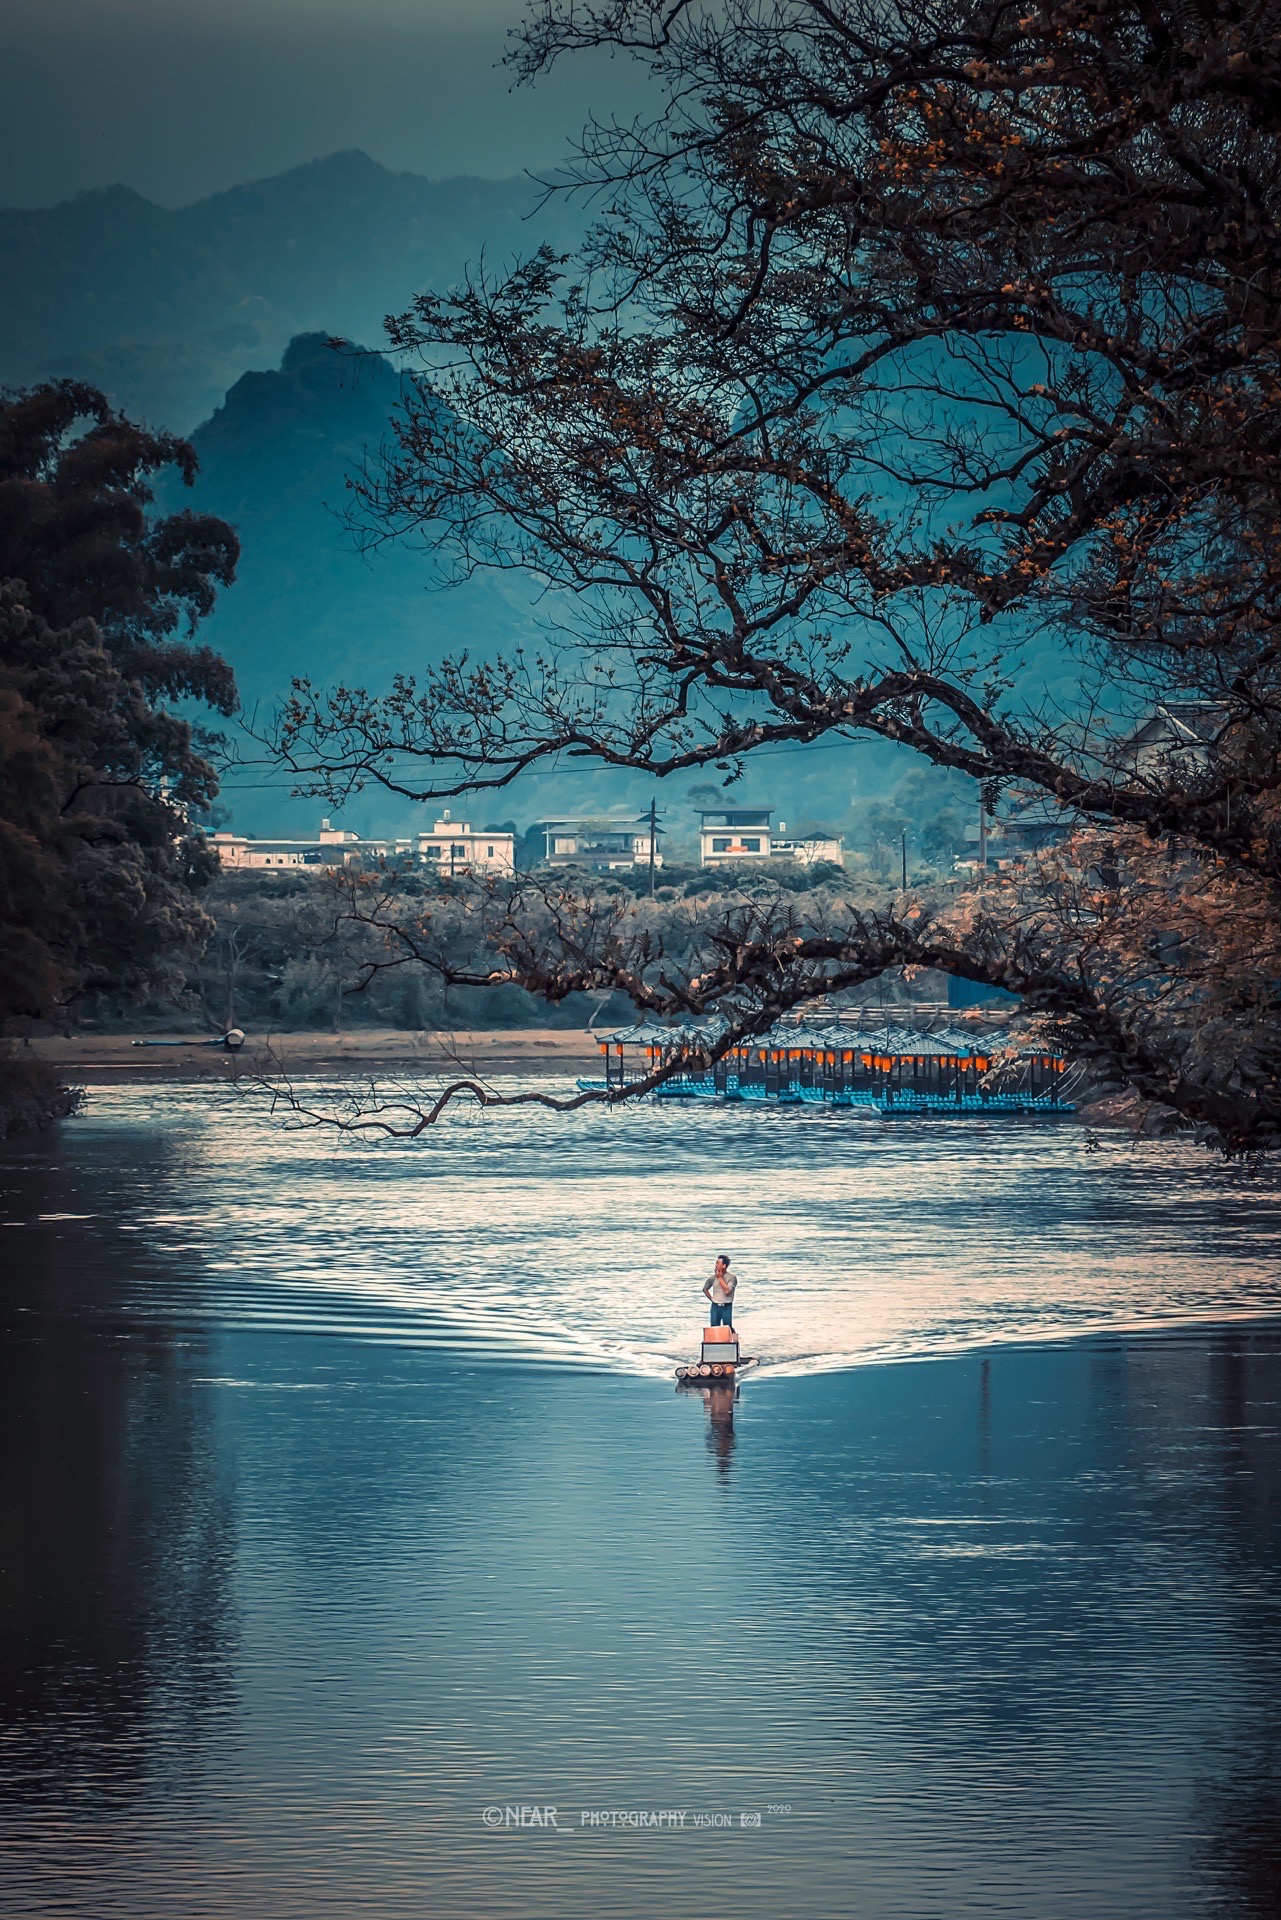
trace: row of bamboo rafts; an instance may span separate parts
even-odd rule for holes
[[[735,1363],[705,1363],[675,1368],[677,1379],[733,1378],[737,1371]]]
[[[723,1058],[725,1064],[740,1067],[756,1065],[781,1066],[804,1062],[830,1069],[841,1067],[861,1068],[864,1072],[886,1074],[905,1068],[919,1070],[931,1067],[947,1071],[990,1072],[996,1056],[992,1051],[943,1052],[933,1048],[890,1052],[860,1048],[768,1047],[747,1046],[730,1050]],[[645,1044],[643,1051],[652,1071],[690,1050],[679,1041],[666,1045]],[[1063,1056],[1029,1052],[1018,1055],[1021,1064],[1052,1073],[1062,1073],[1066,1064]],[[624,1055],[624,1044],[606,1040],[598,1043],[607,1065],[611,1048],[618,1057]]]

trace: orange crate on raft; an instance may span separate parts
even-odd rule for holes
[[[705,1362],[737,1363],[739,1356],[737,1333],[731,1326],[704,1327],[701,1359]]]

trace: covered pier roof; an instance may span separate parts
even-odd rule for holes
[[[869,1028],[834,1024],[823,1027],[806,1025],[776,1027],[759,1036],[738,1043],[739,1050],[799,1053],[858,1053],[898,1059],[936,1059],[963,1060],[1002,1054],[1055,1054],[1058,1050],[1050,1044],[1010,1034],[1007,1030],[969,1031],[953,1028],[927,1031],[891,1024]],[[713,1046],[725,1033],[726,1021],[664,1024],[650,1020],[599,1037],[601,1046],[632,1047],[676,1052]]]

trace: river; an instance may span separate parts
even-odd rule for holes
[[[1276,1181],[1185,1146],[1090,1140],[1072,1123],[877,1119],[817,1110],[658,1106],[563,1116],[454,1114],[420,1144],[367,1146],[325,1131],[290,1131],[252,1100],[201,1088],[103,1088],[59,1139],[4,1152],[0,1364],[0,1913],[17,1916],[566,1917],[858,1916],[863,1919],[1269,1916],[1281,1910],[1281,1200]],[[697,1337],[702,1279],[718,1250],[734,1256],[745,1346],[762,1360],[734,1395],[677,1391],[670,1370]]]

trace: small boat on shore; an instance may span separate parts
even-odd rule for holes
[[[190,1048],[195,1047],[212,1047],[234,1052],[244,1046],[246,1038],[244,1031],[238,1028],[231,1028],[217,1035],[209,1037],[191,1036],[177,1039],[169,1038],[139,1037],[129,1043],[134,1047]]]

